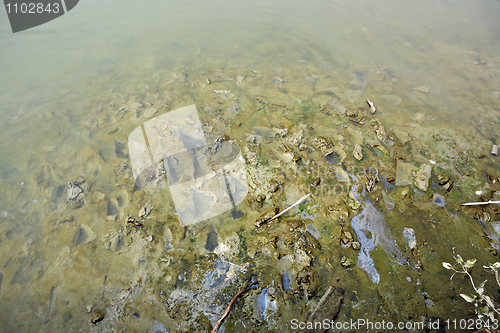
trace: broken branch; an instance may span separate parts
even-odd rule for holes
[[[281,212],[273,217],[269,219],[269,221],[273,220],[279,217],[295,207],[301,203],[311,195],[312,194],[308,194],[304,196],[291,206]]]
[[[211,333],[216,333],[219,331],[220,327],[228,316],[236,301],[239,297],[251,289],[252,289],[252,287],[248,287],[238,292],[231,300],[229,304],[221,318],[218,320],[213,329]]]
[[[500,204],[500,201],[488,201],[486,202],[471,202],[462,204],[462,206],[471,206],[478,205],[495,204]]]

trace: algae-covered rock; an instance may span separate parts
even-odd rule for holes
[[[355,196],[351,190],[349,193],[349,195],[346,199],[346,203],[351,209],[356,210],[360,208],[361,206],[361,204]]]
[[[238,235],[236,234],[226,238],[223,243],[219,244],[214,250],[214,252],[225,259],[230,260],[234,260],[239,255],[240,249],[240,240]]]
[[[346,268],[347,269],[353,267],[355,264],[354,260],[345,256],[342,256],[340,260],[342,267]]]

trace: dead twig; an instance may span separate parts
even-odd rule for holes
[[[295,207],[301,203],[311,195],[312,194],[308,194],[304,196],[291,206],[281,212],[268,220],[269,221],[271,221],[279,217]]]
[[[33,257],[23,270],[23,272],[26,270],[33,260],[34,259]]]
[[[486,202],[471,202],[462,204],[462,206],[471,206],[478,205],[495,204],[500,204],[500,201],[488,201]]]
[[[252,289],[252,287],[248,287],[238,292],[231,300],[229,304],[221,318],[218,320],[213,329],[211,333],[216,333],[219,331],[220,327],[228,316],[234,305],[234,304],[239,297],[251,289]]]

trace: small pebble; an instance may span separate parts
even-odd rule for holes
[[[411,279],[408,275],[406,278],[406,280],[410,283],[411,283]]]

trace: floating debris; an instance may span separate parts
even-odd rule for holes
[[[491,155],[497,156],[498,152],[498,146],[494,144],[493,144],[492,148]]]
[[[126,221],[126,223],[135,227],[143,227],[143,223],[142,223],[136,218],[132,217],[128,217]]]
[[[479,205],[496,204],[500,204],[500,201],[488,201],[486,202],[473,202],[462,204],[464,206],[470,206]]]

